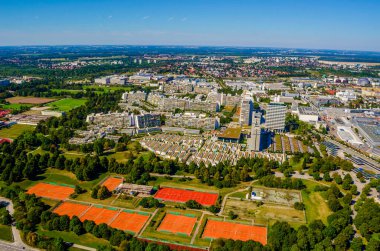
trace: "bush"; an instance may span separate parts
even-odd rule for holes
[[[140,205],[145,208],[154,208],[152,207],[158,208],[160,205],[160,201],[154,198],[150,197],[146,197],[142,199],[139,204]]]
[[[196,201],[194,200],[190,200],[185,203],[186,207],[193,209],[202,209],[202,205]]]
[[[103,200],[108,198],[112,196],[112,192],[109,191],[107,187],[103,186],[99,189],[97,197],[99,198],[97,199]]]
[[[304,203],[300,202],[295,202],[294,207],[296,210],[300,210],[300,211],[305,209],[305,207]]]

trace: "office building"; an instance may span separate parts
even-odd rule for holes
[[[247,126],[251,125],[252,118],[253,104],[251,99],[245,99],[241,102],[241,106],[239,122],[241,126]]]
[[[266,128],[271,131],[284,131],[285,127],[285,120],[287,107],[282,103],[269,103],[266,110],[265,122]]]
[[[253,151],[260,151],[261,149],[261,137],[262,133],[261,128],[261,122],[262,114],[258,112],[253,112],[252,115],[252,123],[251,134],[250,138],[247,139],[248,150]]]

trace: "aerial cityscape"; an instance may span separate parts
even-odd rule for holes
[[[97,251],[157,251],[184,250],[194,251],[307,250],[380,250],[380,39],[378,14],[380,2],[368,0],[360,1],[278,1],[206,1],[120,1],[0,0],[0,250]]]

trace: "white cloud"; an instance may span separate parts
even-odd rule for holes
[[[187,21],[187,17],[184,17],[180,20],[183,22]]]
[[[175,17],[169,17],[168,20],[169,22],[175,19],[173,18]]]
[[[150,18],[150,16],[145,16],[141,19],[146,20]]]
[[[108,19],[112,19],[113,17],[114,16],[110,15],[109,14]]]

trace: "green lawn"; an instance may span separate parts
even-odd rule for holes
[[[11,242],[13,242],[13,237],[12,233],[11,228],[10,226],[2,225],[0,223],[0,239],[3,240]]]
[[[58,236],[62,238],[64,241],[77,244],[94,248],[97,248],[102,245],[107,245],[110,243],[109,242],[105,240],[100,238],[96,238],[96,237],[89,233],[78,236],[74,233],[73,232],[55,231],[48,231],[44,230],[40,227],[38,231],[37,231],[40,235],[54,238]]]
[[[26,107],[24,106],[29,107],[33,107],[33,105],[27,104],[18,104],[14,103],[16,104],[1,104],[0,107],[2,109],[11,109],[9,110],[19,109],[21,106]]]
[[[66,98],[48,104],[45,106],[48,106],[52,108],[54,110],[67,112],[73,109],[85,104],[87,100],[85,99],[78,99],[70,98]]]
[[[51,182],[60,184],[75,185],[79,185],[83,188],[89,191],[92,187],[99,183],[102,179],[109,175],[111,175],[105,173],[100,175],[97,179],[90,181],[81,181],[77,180],[75,174],[65,170],[60,170],[52,168],[50,168],[43,174],[38,176],[38,179],[33,181],[27,180],[25,180],[19,183],[16,183],[21,187],[25,189],[26,189],[35,184],[41,182]]]
[[[249,191],[246,191],[242,192],[237,192],[230,195],[229,197],[234,197],[244,199],[246,199],[247,195],[247,192]]]
[[[6,138],[15,139],[24,132],[30,130],[30,131],[34,130],[35,126],[30,125],[16,124],[8,128],[6,128],[0,129],[0,138]]]

